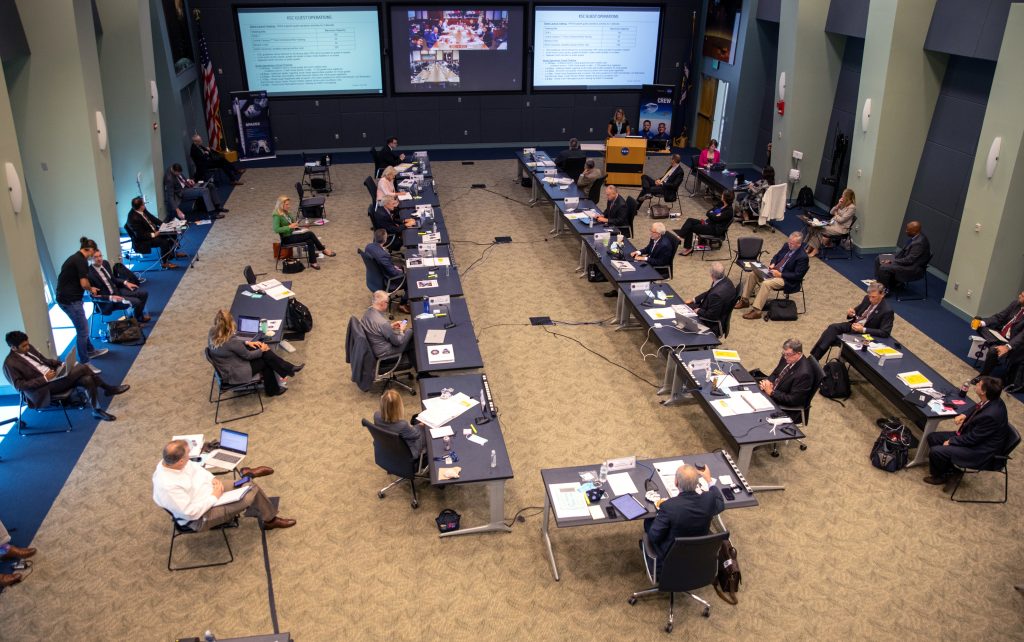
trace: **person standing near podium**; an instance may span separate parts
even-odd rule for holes
[[[608,137],[625,136],[629,136],[631,132],[631,127],[629,121],[627,120],[623,109],[619,108],[614,112],[613,118],[609,121],[607,131]]]

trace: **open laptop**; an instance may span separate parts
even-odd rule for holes
[[[260,329],[261,318],[257,317],[241,315],[236,319],[236,335],[244,338],[248,340],[257,340],[261,334]]]
[[[56,376],[50,381],[55,381],[64,377],[71,371],[72,371],[77,363],[77,356],[76,347],[72,347],[68,354],[67,358],[56,371]]]
[[[676,315],[674,324],[675,328],[683,332],[692,333],[704,333],[710,329],[701,324],[695,319],[692,317],[684,315]]]
[[[248,441],[249,437],[247,433],[222,428],[220,434],[220,447],[208,453],[204,461],[204,466],[232,470],[240,465],[247,453]]]

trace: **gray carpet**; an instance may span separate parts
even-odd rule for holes
[[[250,462],[277,468],[261,485],[281,498],[282,515],[298,519],[296,528],[268,533],[281,628],[302,642],[350,639],[635,639],[661,636],[668,600],[654,598],[629,607],[627,595],[646,584],[637,547],[640,524],[562,529],[551,533],[563,579],[554,583],[539,534],[540,516],[533,512],[510,533],[439,540],[433,518],[444,506],[459,509],[467,526],[487,519],[483,488],[422,489],[420,510],[411,510],[405,487],[379,501],[375,493],[388,479],[372,462],[371,440],[358,421],[376,408],[377,393],[359,393],[344,364],[344,325],[368,305],[362,263],[354,252],[369,238],[362,182],[370,166],[335,166],[335,193],[327,200],[330,223],[319,231],[339,257],[322,261],[323,271],[296,274],[294,289],[315,315],[315,329],[289,358],[308,364],[284,397],[268,400],[265,414],[235,424],[252,435]],[[1019,459],[1012,462],[1008,505],[953,504],[941,489],[921,483],[925,468],[890,475],[869,466],[875,418],[894,411],[872,387],[857,382],[847,406],[816,399],[806,451],[786,446],[778,459],[757,451],[749,477],[759,483],[783,483],[787,491],[759,495],[761,507],[727,512],[724,517],[740,556],[744,578],[738,607],[726,605],[708,588],[697,592],[714,604],[709,620],[688,600],[677,603],[676,636],[700,639],[1024,639],[1024,597],[1011,588],[1024,580],[1020,511],[1024,504]],[[229,566],[171,574],[165,568],[170,526],[166,514],[152,503],[150,478],[163,445],[172,434],[216,431],[207,395],[211,372],[200,351],[216,309],[229,306],[244,265],[272,273],[270,213],[278,193],[291,193],[298,168],[251,170],[228,204],[232,212],[212,228],[197,268],[186,275],[127,378],[133,390],[112,403],[118,422],[100,426],[32,544],[40,549],[32,576],[0,597],[2,640],[169,640],[212,628],[220,638],[271,631],[259,534],[253,519],[229,533],[237,560]],[[715,450],[726,445],[707,418],[693,405],[663,408],[654,393],[664,362],[641,354],[642,334],[593,325],[558,328],[637,376],[527,322],[531,315],[576,322],[608,320],[614,313],[613,300],[600,295],[608,287],[576,278],[578,243],[569,234],[550,239],[550,208],[522,206],[530,191],[512,183],[515,165],[511,161],[433,164],[458,263],[469,266],[495,235],[511,235],[515,243],[494,248],[463,280],[515,473],[506,493],[506,515],[543,502],[540,468],[590,463],[617,455],[666,456]],[[793,324],[746,321],[735,316],[729,343],[750,367],[772,368],[785,338],[798,337],[808,345],[863,294],[816,258],[806,282],[808,312]],[[968,367],[900,318],[895,335],[954,382],[971,377]],[[673,287],[685,296],[706,288],[708,263],[677,257]],[[218,556],[216,534],[183,540],[179,563]],[[999,493],[1001,477],[970,481],[969,493]],[[683,197],[686,214],[702,213],[707,203]],[[1012,421],[1024,427],[1021,404],[1009,400]],[[761,233],[773,252],[784,237]],[[506,197],[467,188],[478,181]],[[640,216],[636,232],[645,238],[648,219]],[[417,398],[405,396],[408,413],[416,411]]]

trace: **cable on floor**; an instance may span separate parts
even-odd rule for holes
[[[659,388],[660,386],[646,379],[634,371],[620,364],[615,362],[585,345],[585,344],[573,337],[560,333],[548,330],[546,326],[541,326],[547,334],[567,339],[576,343],[589,352],[602,359],[608,363],[625,371],[640,380],[654,388]]]

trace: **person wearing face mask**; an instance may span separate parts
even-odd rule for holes
[[[631,255],[634,260],[645,262],[652,267],[663,267],[671,264],[675,247],[666,236],[666,226],[661,222],[653,222],[650,229],[649,243],[641,250],[634,250]]]
[[[113,272],[110,263],[105,260],[101,251],[97,249],[92,255],[88,278],[90,282],[98,291],[99,296],[116,303],[123,303],[132,307],[137,321],[141,324],[146,323],[152,319],[145,311],[145,306],[149,296],[147,291],[129,280],[116,277]]]

